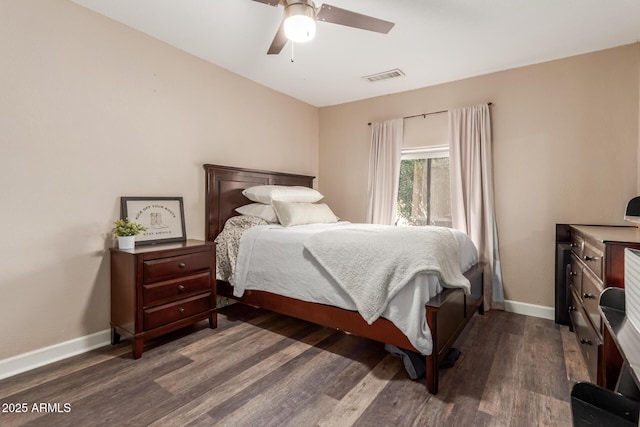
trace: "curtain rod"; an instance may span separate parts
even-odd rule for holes
[[[404,119],[408,119],[412,118],[421,117],[425,118],[428,114],[429,115],[444,113],[448,112],[448,110],[443,110],[439,111],[431,112],[402,117]],[[487,103],[488,107],[493,105],[492,101]],[[368,124],[369,126],[373,123],[369,122]]]

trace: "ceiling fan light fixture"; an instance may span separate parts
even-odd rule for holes
[[[285,9],[284,32],[287,38],[293,42],[302,43],[312,40],[315,36],[316,31],[315,8],[311,5],[305,2],[289,4]]]

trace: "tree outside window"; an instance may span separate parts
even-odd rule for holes
[[[452,227],[450,200],[450,187],[448,147],[435,147],[437,148],[423,149],[403,150],[400,171],[397,211],[397,225],[433,225]]]

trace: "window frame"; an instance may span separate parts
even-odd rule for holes
[[[450,150],[448,145],[444,145],[440,146],[436,146],[413,148],[406,148],[401,150],[401,160],[405,160],[426,159],[435,158],[450,157]]]

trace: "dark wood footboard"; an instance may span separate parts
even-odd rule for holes
[[[428,302],[426,306],[427,323],[431,332],[433,343],[433,352],[427,356],[426,373],[427,387],[430,393],[436,394],[438,390],[438,373],[439,367],[456,340],[469,322],[475,311],[479,309],[482,314],[483,294],[483,277],[484,263],[479,263],[468,270],[465,275],[471,284],[471,295],[465,295],[461,289],[446,289]]]

